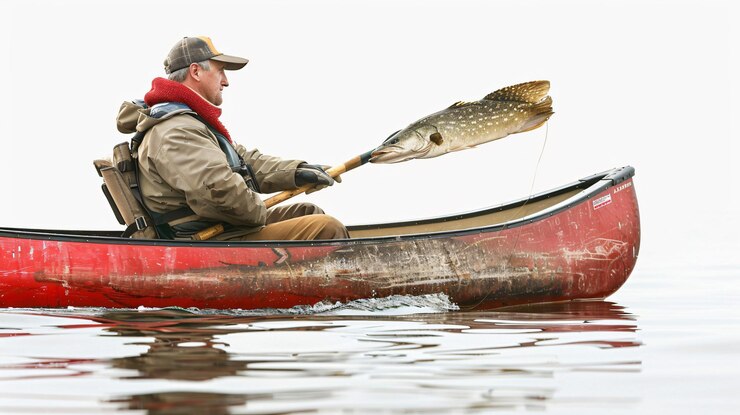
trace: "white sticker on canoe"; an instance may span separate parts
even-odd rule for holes
[[[611,204],[612,202],[611,194],[608,194],[604,196],[596,199],[592,202],[594,210],[598,209],[607,205]]]

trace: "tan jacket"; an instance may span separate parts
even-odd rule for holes
[[[200,221],[224,222],[237,226],[246,233],[257,231],[266,224],[266,208],[259,195],[248,188],[242,176],[232,171],[224,153],[220,148],[216,137],[205,124],[187,113],[183,113],[161,118],[149,117],[149,111],[131,102],[123,102],[117,120],[118,130],[124,133],[147,131],[143,141],[138,150],[140,189],[148,209],[157,213],[169,212],[187,205],[197,214],[175,222]],[[253,170],[261,192],[268,193],[296,188],[295,179],[295,169],[303,160],[286,160],[262,154],[256,149],[248,151],[242,145],[235,145],[236,151]]]

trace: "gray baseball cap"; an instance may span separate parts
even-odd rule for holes
[[[183,68],[190,66],[190,64],[207,60],[214,60],[224,63],[224,69],[229,70],[237,70],[242,68],[248,63],[248,59],[234,56],[226,55],[217,50],[209,37],[200,36],[198,37],[186,37],[176,43],[170,51],[164,62],[165,72],[169,74]]]

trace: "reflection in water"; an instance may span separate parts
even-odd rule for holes
[[[90,320],[95,323],[60,325],[61,329],[103,328],[98,338],[113,336],[127,338],[126,345],[144,347],[143,353],[100,360],[110,372],[116,383],[158,381],[155,393],[151,388],[141,393],[122,394],[115,389],[99,400],[120,409],[145,410],[151,414],[209,413],[255,413],[339,412],[348,410],[398,412],[470,412],[506,408],[546,409],[558,405],[597,401],[601,403],[627,405],[634,401],[628,396],[591,396],[587,389],[560,398],[562,378],[579,372],[599,376],[640,371],[640,361],[617,351],[642,345],[636,337],[635,317],[613,302],[589,301],[526,306],[486,312],[454,312],[397,316],[377,315],[248,316],[212,314],[173,309],[146,311],[114,310],[87,316],[65,316]],[[61,364],[79,376],[81,372],[73,363]],[[15,365],[12,369],[33,371],[32,367]]]
[[[110,403],[125,403],[127,409],[138,410],[146,410],[146,413],[154,415],[198,414],[221,415],[231,413],[229,408],[243,406],[247,403],[247,395],[239,395],[215,393],[193,392],[164,392],[162,393],[142,394],[120,399],[112,399]]]
[[[115,358],[111,360],[111,365],[116,368],[136,370],[137,374],[129,378],[167,379],[174,380],[201,381],[227,376],[236,376],[238,371],[246,368],[245,362],[231,360],[227,352],[214,346],[221,343],[214,341],[214,336],[229,331],[210,328],[215,324],[221,324],[210,318],[201,318],[184,311],[163,310],[148,312],[117,311],[104,314],[94,320],[109,325],[108,331],[127,337],[142,337],[153,338],[153,342],[144,343],[149,349],[139,356],[131,357]]]

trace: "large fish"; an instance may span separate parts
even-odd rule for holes
[[[380,146],[373,151],[370,162],[377,163],[395,163],[416,158],[432,158],[451,152],[473,147],[480,144],[505,137],[510,134],[533,130],[545,123],[552,114],[552,99],[547,95],[550,85],[549,81],[533,81],[503,88],[489,94],[481,100],[473,102],[458,102],[446,109],[419,120],[392,135]]]

